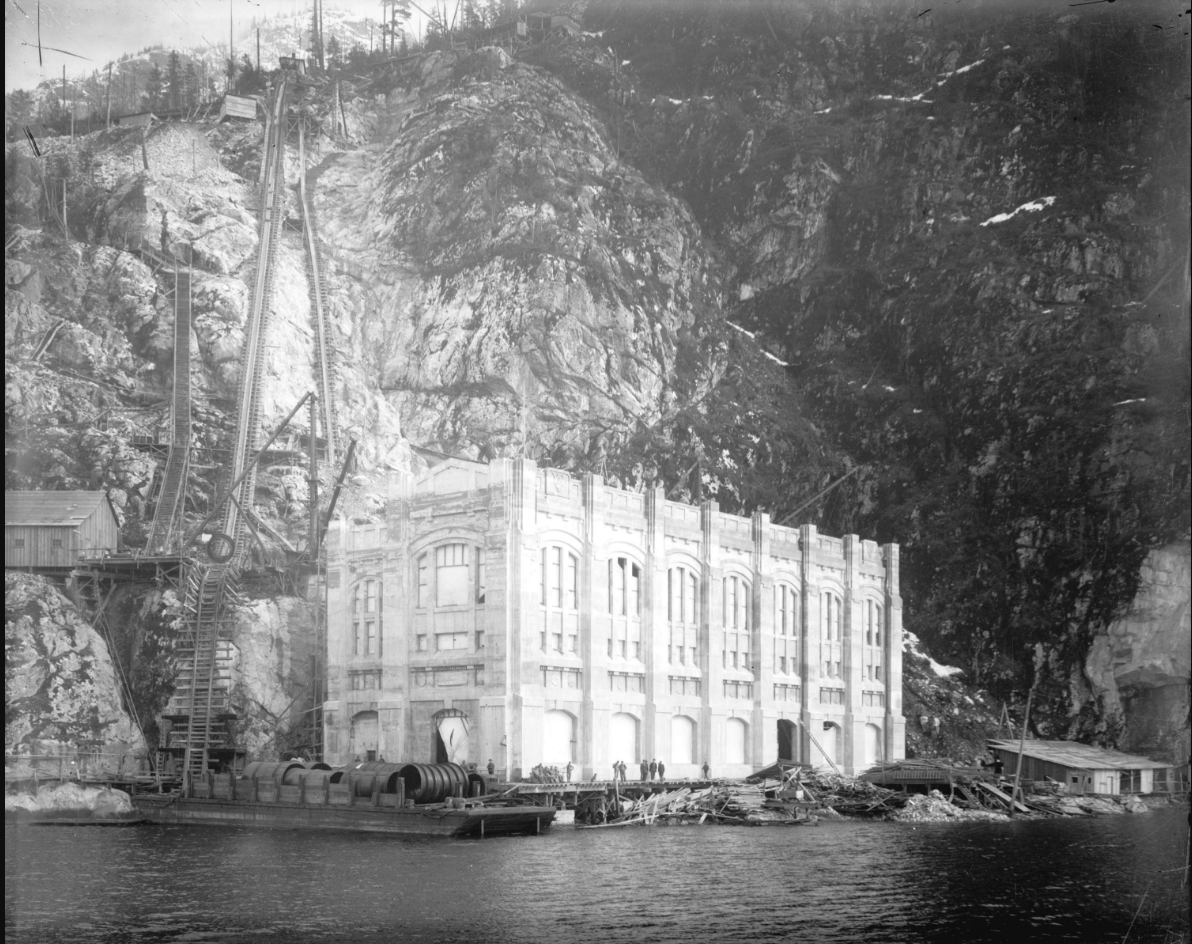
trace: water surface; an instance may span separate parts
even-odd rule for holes
[[[7,941],[134,942],[504,942],[766,942],[931,942],[935,944],[1040,941],[1188,942],[1187,889],[1180,886],[1187,839],[1187,807],[1146,814],[997,824],[834,823],[812,828],[671,827],[594,830],[556,829],[546,836],[459,840],[405,840],[362,835],[199,827],[5,827],[5,935]]]

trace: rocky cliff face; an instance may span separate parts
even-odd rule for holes
[[[535,455],[575,456],[613,449],[641,425],[656,426],[676,412],[676,365],[685,364],[684,384],[705,391],[718,375],[719,273],[686,206],[616,157],[607,129],[592,107],[540,72],[513,61],[499,49],[485,49],[463,60],[437,53],[423,64],[417,91],[391,93],[384,109],[394,129],[377,143],[385,149],[330,162],[318,177],[317,204],[337,268],[357,284],[349,295],[350,358],[367,364],[370,381],[399,412],[406,436],[421,444],[453,452],[498,455],[526,446]]]
[[[104,639],[78,615],[72,603],[40,577],[7,572],[5,582],[5,753],[19,758],[31,755],[44,767],[46,757],[62,756],[68,764],[84,762],[87,772],[134,772],[133,759],[143,758],[146,748],[141,732],[126,709],[121,684]],[[78,766],[65,773],[80,772]]]
[[[420,462],[418,447],[482,457],[522,453],[571,470],[599,469],[626,485],[664,484],[677,498],[714,498],[731,511],[794,512],[833,533],[857,532],[903,543],[905,620],[936,655],[1013,702],[1033,683],[1048,732],[1117,738],[1105,720],[1143,689],[1140,674],[1112,683],[1101,640],[1133,600],[1144,554],[1188,529],[1187,108],[1188,64],[1172,32],[1108,5],[1028,13],[992,5],[913,16],[883,3],[626,4],[595,0],[584,11],[585,36],[529,49],[515,62],[497,50],[427,55],[403,73],[370,76],[366,95],[341,86],[348,133],[311,141],[311,186],[324,242],[341,425],[360,441],[360,470],[340,508],[364,516],[381,504],[371,474]],[[167,421],[173,279],[130,253],[145,242],[195,261],[196,466],[190,520],[204,509],[226,444],[256,243],[253,200],[262,127],[252,123],[205,129],[158,127],[144,143],[137,129],[45,144],[44,170],[15,148],[6,162],[8,220],[19,241],[6,256],[7,486],[111,489],[134,543],[148,515],[155,461],[130,444]],[[266,383],[265,425],[271,427],[313,382],[310,314],[301,243],[288,232],[282,246]],[[283,618],[259,604],[243,695],[276,718],[301,688]],[[304,536],[306,485],[296,465],[280,460],[261,475],[258,508],[283,534]],[[939,717],[952,697],[933,683],[921,695],[924,717]],[[68,178],[66,242],[54,181]],[[805,506],[806,500],[847,471],[846,483]],[[309,104],[324,115],[333,96],[313,92]],[[291,153],[285,174],[292,188],[300,171]]]
[[[828,530],[868,532],[904,545],[906,621],[934,651],[964,667],[971,681],[1003,691],[1037,682],[1044,693],[1040,718],[1053,734],[1093,734],[1068,683],[1094,637],[1130,604],[1146,548],[1188,528],[1188,165],[1187,62],[1176,30],[1158,29],[1138,11],[941,10],[917,18],[884,4],[625,5],[593,1],[584,21],[614,58],[577,47],[541,50],[539,62],[594,102],[624,136],[627,156],[688,200],[706,236],[732,264],[730,315],[791,366],[790,379],[826,440],[863,469],[812,513]]]
[[[1139,592],[1129,611],[1094,638],[1085,663],[1083,677],[1076,676],[1077,685],[1087,679],[1091,692],[1075,696],[1079,702],[1089,695],[1098,702],[1100,720],[1108,734],[1116,739],[1123,750],[1171,759],[1176,765],[1189,762],[1186,720],[1189,715],[1189,680],[1192,676],[1192,557],[1187,541],[1151,551],[1142,565]]]

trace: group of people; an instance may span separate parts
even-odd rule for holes
[[[661,781],[665,778],[665,763],[655,759],[647,760],[643,759],[640,763],[640,781],[652,781],[656,778]],[[618,761],[613,764],[614,774],[613,781],[627,782],[627,773],[628,765],[623,761]]]

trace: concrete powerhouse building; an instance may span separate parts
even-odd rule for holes
[[[576,778],[611,778],[614,760],[664,759],[669,777],[697,776],[706,759],[714,776],[742,776],[779,758],[825,764],[825,753],[845,772],[904,755],[904,723],[901,713],[901,611],[897,546],[773,525],[765,513],[746,518],[720,513],[714,501],[695,507],[666,500],[662,489],[637,493],[606,486],[596,474],[577,479],[526,460],[497,460],[487,464],[451,459],[419,475],[393,474],[383,522],[342,525],[328,536],[328,700],[324,705],[325,757],[332,763],[383,756],[388,761],[494,763],[511,777],[525,776],[536,764],[576,764]]]

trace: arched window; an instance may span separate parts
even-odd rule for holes
[[[382,583],[378,578],[368,577],[357,582],[352,591],[350,606],[353,638],[353,655],[359,657],[380,657],[382,640]]]
[[[882,733],[881,728],[873,724],[866,724],[864,730],[863,762],[866,767],[882,761]]]
[[[608,603],[611,620],[608,650],[609,657],[641,659],[641,567],[629,558],[619,556],[611,558],[608,563]]]
[[[615,713],[610,717],[609,728],[610,762],[623,761],[629,764],[633,760],[641,757],[639,743],[639,720],[633,715],[626,713]]]
[[[799,674],[799,663],[798,658],[799,646],[798,629],[800,620],[799,597],[794,587],[787,583],[779,582],[775,587],[774,635],[775,639],[774,670],[777,674],[794,676]]]
[[[821,595],[821,622],[823,669],[825,679],[843,679],[842,654],[842,624],[843,604],[840,596],[831,590],[826,590]]]
[[[543,763],[555,765],[571,763],[574,759],[575,729],[575,717],[568,712],[561,710],[549,710],[544,713],[543,722]]]
[[[549,545],[541,549],[540,578],[540,611],[541,619],[540,644],[543,651],[578,652],[578,557],[568,549],[554,545]]]
[[[376,761],[378,753],[379,731],[379,717],[377,712],[369,710],[357,713],[351,719],[349,729],[349,751],[355,761]]]
[[[674,764],[693,764],[696,756],[696,722],[691,718],[684,715],[677,715],[671,717],[671,758]]]
[[[681,565],[668,569],[668,614],[669,634],[668,661],[673,665],[688,665],[694,668],[698,666],[699,615],[698,609],[699,593],[699,577],[689,566]]]
[[[726,720],[725,736],[725,760],[727,764],[743,764],[748,763],[748,725],[743,719],[735,718],[730,718]]]
[[[469,602],[468,585],[469,570],[467,556],[468,547],[461,542],[439,546],[435,550],[436,574],[436,606],[441,607],[465,605]]]
[[[749,670],[750,619],[751,586],[744,578],[734,575],[723,577],[722,615],[724,631],[723,636],[723,667],[727,669]]]
[[[839,750],[840,726],[830,722],[823,722],[820,743],[820,750],[815,752],[821,762],[818,766],[827,766],[829,761],[834,764],[839,763]]]
[[[884,683],[883,658],[884,610],[881,604],[873,600],[865,601],[864,619],[865,625],[862,674],[863,681],[869,683]]]

